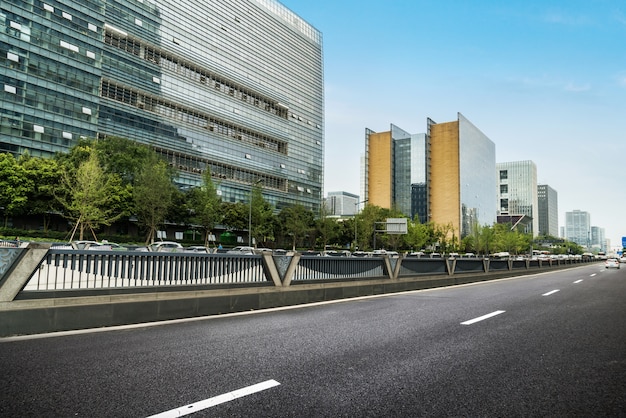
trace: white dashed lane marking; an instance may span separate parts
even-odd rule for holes
[[[553,290],[549,292],[542,294],[542,296],[549,296],[555,293],[559,292],[559,289],[555,289],[557,290]]]
[[[191,404],[150,416],[149,418],[168,418],[179,417],[190,414],[224,403],[255,393],[280,385],[280,383],[274,380],[270,380],[263,382],[240,389]]]
[[[462,325],[470,325],[484,320],[506,312],[502,310],[498,310],[488,314],[469,320],[459,323]]]

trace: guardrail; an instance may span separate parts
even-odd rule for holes
[[[265,253],[255,255],[83,250],[51,249],[50,245],[32,244],[18,248],[0,248],[0,336],[38,333],[148,322],[242,311],[452,285],[523,274],[528,271],[586,262],[574,260],[554,260],[544,261],[517,260],[398,258],[385,255],[374,257],[323,257],[298,254],[276,255]]]
[[[267,281],[261,255],[249,255],[148,252],[79,250],[60,250],[50,249],[45,258],[25,286],[24,291],[139,287],[223,284],[230,283],[258,283]]]
[[[22,252],[29,252],[36,247],[44,253],[40,260],[35,261],[30,272],[21,271],[19,292],[30,292],[60,290],[109,289],[158,287],[272,283],[279,287],[310,281],[346,280],[376,278],[396,279],[406,277],[425,275],[455,275],[467,273],[485,273],[579,263],[583,260],[493,260],[478,258],[465,259],[425,258],[397,258],[384,255],[376,257],[325,257],[294,254],[281,255],[259,254],[255,255],[151,252],[135,251],[77,250],[59,249],[42,246],[30,246],[25,248],[0,248],[0,287],[11,279],[3,276],[10,275],[11,265],[19,259]]]

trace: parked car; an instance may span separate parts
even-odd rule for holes
[[[411,252],[406,255],[406,257],[420,258],[425,255],[425,253],[421,251],[416,251],[418,252]]]
[[[353,257],[369,257],[370,255],[370,253],[362,251],[354,251],[352,254]]]
[[[331,257],[349,257],[351,256],[351,252],[347,250],[343,250],[339,251],[335,250],[324,251],[324,256]]]
[[[237,246],[227,251],[228,254],[253,255],[255,253],[253,247],[249,246]]]
[[[180,252],[185,251],[183,247],[180,243],[169,241],[160,241],[152,243],[148,246],[148,250],[152,252]]]
[[[191,246],[187,247],[184,247],[184,252],[203,253],[210,253],[210,252],[208,248],[203,246]]]
[[[626,263],[626,256],[622,255],[624,256],[621,256],[619,260],[621,264],[622,263]]]
[[[620,267],[620,263],[618,259],[614,258],[607,258],[605,261],[605,268],[615,268],[619,269]]]

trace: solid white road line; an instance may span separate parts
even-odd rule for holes
[[[542,294],[542,296],[548,296],[558,292],[560,290],[558,289],[554,290],[553,290],[549,292]]]
[[[584,280],[580,279],[574,282],[572,283],[577,284],[583,282],[583,281]]]
[[[462,325],[468,325],[487,319],[500,314],[506,312],[502,310],[498,310],[486,315],[479,317],[466,321],[459,323]]]
[[[592,277],[596,276],[596,273],[594,273],[589,276]]]
[[[269,380],[264,382],[263,382],[240,389],[211,398],[164,412],[148,417],[149,418],[168,418],[179,417],[197,412],[226,402],[274,387],[280,385],[280,383],[274,380]]]

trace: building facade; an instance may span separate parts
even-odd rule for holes
[[[353,216],[361,210],[360,206],[363,202],[359,202],[359,196],[346,192],[339,191],[335,192],[328,192],[326,200],[326,210],[328,211],[328,215],[337,216]]]
[[[457,236],[464,237],[472,233],[476,226],[493,225],[496,220],[496,167],[495,144],[466,118],[459,113],[456,121],[439,123],[428,120],[428,153],[427,164],[429,187],[429,220],[439,224],[451,224]]]
[[[537,185],[538,209],[538,221],[539,235],[547,235],[555,237],[559,237],[558,212],[558,195],[557,191],[548,185]]]
[[[495,144],[459,113],[456,121],[438,124],[427,119],[427,133],[412,135],[392,125],[390,131],[378,133],[366,128],[365,143],[365,156],[363,160],[364,184],[364,198],[368,203],[385,208],[396,208],[412,219],[417,215],[422,223],[430,221],[440,224],[450,224],[457,238],[468,235],[474,225],[492,225],[496,218],[496,181]]]
[[[565,214],[565,238],[570,241],[574,242],[583,247],[590,249],[591,247],[591,228],[590,215],[587,211],[574,210]]]
[[[498,208],[497,212],[499,219],[513,218],[520,218],[518,220],[521,231],[537,236],[539,229],[538,202],[537,169],[535,163],[527,160],[523,161],[497,163],[496,167],[498,183],[497,190],[497,196]]]
[[[605,229],[597,226],[591,226],[591,244],[592,248],[599,250],[597,251],[602,251],[607,252],[609,247],[607,244]]]
[[[323,50],[321,33],[294,13],[275,0],[214,0],[210,2],[103,0],[5,0],[0,7],[1,44],[0,77],[1,126],[0,151],[19,155],[27,151],[34,156],[50,156],[57,152],[66,152],[81,138],[124,137],[152,147],[180,171],[176,182],[183,188],[198,185],[205,170],[211,171],[223,200],[229,202],[247,201],[252,183],[261,182],[265,198],[277,207],[299,203],[313,210],[319,209],[322,199],[324,141]]]

